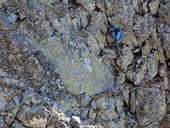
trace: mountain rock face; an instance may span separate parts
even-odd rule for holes
[[[170,0],[0,0],[0,128],[86,128],[90,127],[103,128],[170,128]],[[111,30],[114,25],[119,25],[123,30],[123,35],[121,42],[129,45],[126,47],[119,47],[111,36]]]

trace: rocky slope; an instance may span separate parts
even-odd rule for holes
[[[1,0],[0,3],[0,128],[69,128],[90,127],[94,126],[108,128],[166,128],[170,127],[170,27],[170,0]],[[127,43],[130,47],[119,48],[110,35],[113,25],[118,25],[123,28],[124,36],[121,41]]]

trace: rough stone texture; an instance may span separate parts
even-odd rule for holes
[[[137,114],[137,119],[138,119],[140,123],[139,125],[141,126],[145,126],[152,123],[153,122],[158,122],[162,120],[164,118],[166,106],[165,101],[165,92],[158,89],[152,88],[146,88],[142,89],[138,89],[136,93],[137,97],[136,98],[136,106],[135,106]]]
[[[68,128],[91,127],[95,126],[99,128],[168,128],[170,125],[170,28],[170,0],[67,0],[0,0],[0,127],[5,128]],[[123,36],[121,42],[128,44],[128,47],[119,47],[110,35],[112,27],[116,24],[123,28]]]

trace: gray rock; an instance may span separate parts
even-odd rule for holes
[[[94,11],[91,15],[91,21],[87,29],[88,29],[88,30],[93,32],[94,30],[99,31],[99,30],[103,32],[104,33],[108,32],[107,31],[107,29],[106,22],[107,24],[106,15],[101,13],[102,12],[98,12]]]
[[[143,4],[143,9],[145,13],[148,12],[148,8],[147,4],[148,6],[148,1],[145,1]]]
[[[166,111],[165,96],[165,92],[160,90],[161,89],[153,88],[143,88],[137,90],[136,108],[137,116],[137,117],[140,126],[144,126],[150,124],[152,122],[156,122],[162,120],[164,118]]]
[[[136,93],[134,89],[131,93],[130,98],[131,96],[130,103],[131,110],[134,114],[136,111],[136,105],[140,104],[139,103],[136,98],[137,98],[136,95]]]
[[[167,96],[167,100],[169,104],[170,102],[170,94],[168,92]]]
[[[80,127],[80,118],[75,116],[71,116],[73,117],[71,118],[70,123],[73,127],[78,128]]]
[[[103,121],[107,122],[109,123],[105,123],[104,127],[105,126],[106,127],[108,126],[110,121],[113,120],[119,119],[119,115],[121,115],[123,118],[124,114],[122,112],[122,106],[123,104],[120,97],[111,98],[107,97],[109,98],[100,97],[102,98],[99,97],[99,98],[92,102],[91,105],[93,108],[94,109],[90,109],[89,114],[89,115],[91,119],[96,119],[100,114],[100,116]],[[106,96],[107,96],[107,92],[106,94],[102,94]],[[96,113],[95,109],[99,111]]]
[[[128,70],[126,73],[126,79],[131,81],[132,83],[134,80],[135,72],[131,71],[133,70]]]
[[[89,110],[82,110],[80,117],[81,119],[85,119],[89,116],[88,115]],[[84,122],[85,121],[81,122],[84,123]]]
[[[47,128],[53,128],[57,127],[64,128],[68,128],[72,126],[68,125],[67,126],[67,122],[60,120],[58,120],[58,119],[54,117],[50,117],[48,121],[48,123]]]
[[[103,55],[104,53],[103,58],[107,58],[112,59],[116,58],[117,55],[116,54],[114,50],[110,49],[103,49]]]
[[[107,108],[106,105],[107,105],[106,100],[104,97],[100,97],[102,98],[98,98],[95,102],[93,100],[92,104],[91,104],[94,109],[98,108],[101,109],[106,109]]]
[[[101,49],[104,49],[106,43],[106,39],[105,35],[102,34],[102,32],[96,32],[94,35],[94,36],[97,41],[101,51]]]
[[[24,126],[17,121],[16,121],[12,124],[12,128],[26,128]]]
[[[45,128],[47,124],[47,120],[48,114],[46,110],[45,109],[45,108],[38,106],[40,107],[31,107],[33,108],[28,107],[20,111],[17,115],[18,120],[20,120],[25,126],[30,127],[40,127]]]
[[[160,128],[160,123],[158,122],[153,122],[144,127],[149,128],[154,128],[152,127],[156,128]]]
[[[76,99],[70,96],[67,96],[62,98],[64,99],[59,102],[60,108],[62,111],[62,112],[66,113],[71,116],[72,115],[79,115],[80,113],[80,107],[79,109],[80,106],[76,100]]]
[[[5,98],[6,97],[8,97],[8,95],[6,95],[1,89],[0,96],[0,111],[5,111],[5,108],[8,102],[7,101]]]
[[[82,10],[79,14],[81,21],[81,25],[82,23],[83,28],[86,28],[88,24],[87,12],[83,11]]]
[[[170,7],[170,3],[168,0],[165,4],[161,3],[160,8],[160,10],[159,11],[162,16],[163,20],[164,18],[165,20],[169,25],[170,21],[169,18],[170,20],[170,13],[169,15]]]
[[[104,6],[103,6],[105,3],[105,1],[101,0],[95,0],[95,4],[97,8],[102,9],[100,10],[104,11]]]
[[[88,103],[89,103],[91,99],[90,96],[86,95],[82,97],[81,100],[81,105],[84,106],[88,105]]]
[[[136,62],[139,64],[143,63],[142,62],[142,58],[138,59]]]
[[[6,127],[7,127],[7,125],[2,115],[0,118],[0,127],[3,127],[1,128]]]
[[[96,114],[95,110],[91,108],[88,113],[88,117],[93,120],[95,120],[96,116]]]
[[[125,81],[125,73],[120,72],[117,77],[116,80],[116,84],[119,85],[123,84]]]
[[[102,120],[108,121],[109,120],[115,119],[119,117],[117,113],[116,113],[114,109],[109,109],[107,110],[101,110],[101,116]]]
[[[0,3],[0,5],[6,2],[8,0],[1,0]]]
[[[92,35],[90,36],[89,37],[87,43],[89,46],[91,51],[93,51],[95,55],[99,55],[100,51],[100,45],[99,45],[96,37]]]
[[[138,17],[138,19],[133,27],[134,33],[137,38],[138,44],[140,41],[140,45],[141,44],[148,39],[151,34],[151,30],[149,30],[153,27],[152,26],[150,27],[148,26],[153,24],[152,21],[153,20],[155,19],[152,19],[148,20],[149,16],[148,14],[144,14],[146,15],[143,17]]]
[[[133,53],[137,53],[140,52],[140,48],[137,48],[133,50]]]
[[[153,58],[149,58],[147,61],[146,68],[146,70],[150,70],[146,73],[148,74],[144,77],[147,79],[152,80],[154,77],[154,75],[155,77],[158,72],[158,66],[157,62],[155,62]]]
[[[16,128],[33,127],[37,128],[42,127],[53,128],[57,127],[61,128],[80,127],[80,119],[84,127],[90,123],[89,127],[124,128],[140,127],[153,128],[161,127],[159,122],[162,122],[166,111],[166,96],[169,104],[169,95],[165,96],[165,90],[170,90],[169,79],[169,60],[170,56],[169,43],[169,13],[169,0],[114,0],[78,0],[74,1],[68,0],[11,0],[7,1],[1,0],[0,5],[0,105],[0,127],[12,127]],[[120,41],[129,45],[129,47],[122,48],[117,46],[114,39],[110,36],[113,25],[119,25],[123,30],[123,35]],[[169,115],[167,114],[165,120],[168,128],[169,120]],[[169,112],[169,106],[167,106],[167,113]]]
[[[129,102],[130,90],[126,89],[124,89],[123,94],[124,101],[125,101],[128,106],[129,104]]]
[[[103,52],[107,54],[111,54],[115,56],[116,54],[114,50],[110,49],[103,49]]]
[[[145,59],[141,62],[144,64],[142,64],[140,69],[136,71],[138,72],[134,73],[133,73],[130,71],[126,72],[129,74],[127,74],[128,78],[132,81],[133,80],[135,85],[141,84],[140,83],[141,81],[145,79],[147,80],[151,80],[157,75],[158,71],[158,64],[156,58],[149,58]]]
[[[170,57],[170,34],[169,33],[165,33],[162,35],[163,37],[164,49],[166,53],[166,55],[169,59]]]
[[[68,4],[70,2],[67,0],[63,0],[63,3]]]
[[[156,14],[158,10],[158,7],[160,0],[156,0],[154,1],[149,3],[148,6],[151,13],[152,14]]]
[[[129,64],[131,64],[134,57],[132,52],[130,48],[129,47],[125,47],[122,51],[123,52],[123,56],[120,57],[120,59],[118,59],[116,63],[121,67],[121,69],[126,71]]]
[[[124,119],[121,118],[119,122],[116,123],[115,121],[111,121],[107,123],[105,127],[110,128],[124,128],[125,127],[125,123]]]
[[[145,44],[142,48],[142,55],[145,56],[146,56],[150,53],[151,47],[149,43],[149,41],[145,41]]]
[[[25,128],[25,127],[19,124],[12,124],[12,127],[15,128]]]
[[[95,8],[95,2],[92,0],[77,0],[77,2],[84,6],[87,11],[89,11],[90,14]]]
[[[17,16],[14,14],[12,14],[8,16],[8,20],[12,23],[14,24],[16,21],[17,20]]]

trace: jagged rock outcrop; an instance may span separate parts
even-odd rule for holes
[[[170,62],[170,19],[170,1],[168,0],[84,0],[1,0],[0,3],[0,127],[4,128],[8,127],[13,128],[71,128],[88,127],[92,126],[108,128],[168,128],[170,125]],[[113,25],[119,25],[123,30],[123,36],[121,42],[128,44],[128,47],[119,47],[110,35]]]

